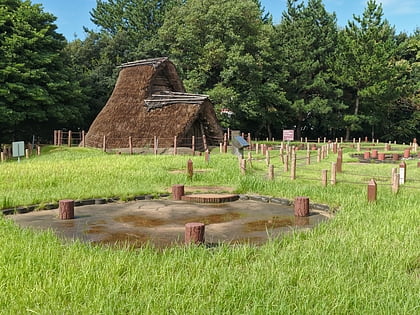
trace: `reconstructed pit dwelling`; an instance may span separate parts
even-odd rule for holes
[[[187,93],[173,63],[166,57],[134,61],[123,64],[119,67],[121,69],[113,92],[107,103],[91,125],[85,139],[86,145],[92,147],[102,147],[103,137],[106,136],[106,146],[110,149],[127,147],[128,138],[132,137],[133,146],[138,147],[149,146],[155,137],[159,137],[159,147],[171,147],[174,143],[174,137],[177,136],[177,146],[190,146],[193,135],[196,139],[196,150],[204,150],[204,144],[201,136],[206,135],[206,141],[208,145],[218,145],[223,138],[223,131],[218,121],[212,104],[207,95],[193,94]]]

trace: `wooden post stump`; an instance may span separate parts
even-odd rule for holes
[[[321,182],[323,187],[326,187],[327,185],[327,181],[328,171],[324,169],[325,170],[322,170]]]
[[[269,180],[273,180],[274,178],[274,165],[270,164],[269,167],[268,176]]]
[[[337,163],[333,162],[332,161],[331,168],[331,181],[330,179],[331,185],[335,185],[336,183],[336,175]]]
[[[185,244],[191,244],[189,243],[199,244],[203,244],[205,239],[204,237],[205,233],[205,224],[202,223],[193,222],[185,224]]]
[[[378,160],[380,161],[384,161],[385,159],[385,154],[383,153],[378,153]]]
[[[184,185],[178,184],[172,186],[172,199],[175,200],[182,200],[182,196],[184,196]]]
[[[374,179],[371,179],[369,183],[368,184],[368,188],[367,197],[369,202],[373,202],[376,201],[377,197],[377,185]]]
[[[193,163],[191,159],[190,158],[187,162],[187,171],[188,177],[192,178],[193,176]]]
[[[376,159],[377,157],[378,159],[378,150],[374,149],[376,150],[372,150],[372,154],[371,157]]]
[[[59,203],[59,219],[63,220],[74,219],[74,200],[60,200]]]
[[[307,197],[295,197],[294,206],[294,215],[300,217],[304,217],[309,216],[309,198]]]
[[[395,153],[391,156],[393,157],[393,161],[398,161],[399,159],[399,154]]]
[[[364,154],[364,159],[370,159],[370,152],[369,151],[365,151]]]
[[[410,156],[410,149],[405,149],[404,152],[403,157],[405,158],[409,158]]]

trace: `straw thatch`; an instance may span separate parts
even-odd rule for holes
[[[153,137],[159,137],[159,147],[173,147],[174,136],[177,136],[177,145],[190,145],[192,136],[200,140],[204,134],[209,145],[217,145],[223,137],[223,133],[208,96],[202,95],[185,93],[185,90],[173,64],[166,58],[156,58],[127,63],[120,66],[121,69],[113,92],[106,105],[98,115],[92,124],[85,138],[86,145],[93,147],[102,147],[104,135],[106,139],[106,147],[110,149],[115,148],[126,148],[128,144],[128,137],[132,137],[134,146],[149,146],[153,144]],[[198,140],[196,150],[204,149]]]

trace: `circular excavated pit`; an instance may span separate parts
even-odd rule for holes
[[[48,210],[8,216],[20,226],[38,229],[53,229],[57,235],[66,239],[77,239],[95,244],[142,246],[149,243],[158,248],[183,244],[184,238],[185,224],[189,222],[200,222],[206,224],[205,231],[205,242],[209,245],[221,242],[263,244],[270,237],[277,237],[289,232],[299,229],[308,229],[323,221],[327,220],[328,214],[322,211],[311,210],[310,216],[302,218],[295,217],[293,213],[293,207],[272,203],[267,203],[249,200],[240,200],[226,203],[206,204],[183,201],[157,200],[144,200],[124,203],[113,203],[102,205],[86,205],[75,208],[75,218],[71,220],[58,220],[58,210]]]

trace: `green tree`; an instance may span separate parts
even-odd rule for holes
[[[346,139],[349,139],[351,131],[362,131],[364,126],[370,126],[374,138],[374,128],[384,122],[383,114],[387,111],[386,107],[400,97],[406,78],[405,67],[395,59],[397,48],[395,33],[394,29],[383,16],[382,6],[377,4],[374,0],[369,0],[362,16],[354,16],[354,21],[350,21],[346,27],[340,34],[340,48],[339,59],[336,65],[338,77],[345,90],[344,101],[350,107],[344,118],[346,126]]]
[[[83,105],[83,96],[77,82],[71,70],[66,63],[66,57],[62,50],[66,44],[64,37],[56,32],[55,17],[43,11],[41,5],[32,5],[30,1],[12,0],[0,0],[0,141],[8,141],[19,138],[30,139],[31,134],[46,137],[52,136],[52,129],[63,126],[76,126],[82,119],[86,108]]]
[[[285,91],[287,99],[290,103],[289,114],[289,127],[295,126],[297,138],[300,138],[303,130],[308,135],[313,127],[321,128],[333,124],[336,119],[335,113],[344,106],[339,101],[342,91],[334,80],[332,69],[335,59],[338,34],[335,15],[327,12],[324,7],[321,0],[309,0],[306,6],[298,0],[287,0],[287,9],[283,14],[281,22],[276,28],[277,59],[281,61],[277,71],[287,73],[284,82],[279,82]],[[322,121],[322,126],[315,123]]]
[[[263,130],[269,134],[281,109],[283,98],[279,87],[270,76],[269,67],[270,50],[269,35],[272,30],[271,18],[264,16],[259,2],[251,0],[240,1],[226,0],[206,0],[202,1],[192,0],[175,7],[167,15],[164,23],[159,32],[161,41],[165,44],[165,49],[176,64],[187,89],[192,92],[209,94],[215,105],[217,112],[222,108],[227,108],[234,112],[231,119],[222,119],[226,126],[256,132]]]

